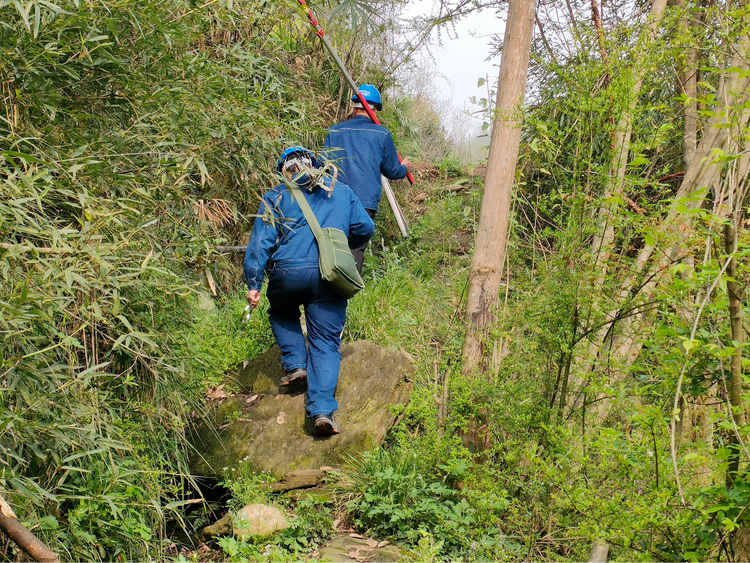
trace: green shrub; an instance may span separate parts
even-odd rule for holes
[[[303,554],[308,553],[320,546],[331,537],[333,530],[332,510],[323,499],[309,493],[305,498],[292,507],[295,513],[289,522],[289,527],[281,532],[278,537],[278,544],[292,554]]]
[[[215,306],[195,312],[195,319],[185,337],[185,344],[182,352],[191,364],[193,381],[201,393],[208,387],[223,382],[229,370],[261,354],[275,343],[268,318],[268,301],[263,296],[257,309],[252,312],[249,320],[244,323],[246,301],[244,288],[240,287],[237,292],[225,295]],[[238,284],[245,282],[238,280]]]
[[[464,174],[464,168],[459,158],[455,154],[451,153],[437,162],[437,165],[442,174],[448,178],[458,178]]]
[[[476,549],[474,528],[477,521],[476,511],[452,484],[466,473],[466,465],[461,465],[451,468],[443,465],[440,469],[445,472],[441,479],[436,475],[422,475],[411,456],[403,455],[396,457],[381,449],[376,449],[354,463],[353,490],[356,496],[347,505],[347,509],[357,526],[378,537],[384,537],[416,547],[427,532],[441,545],[441,553],[450,557],[459,557]]]
[[[274,475],[266,473],[255,474],[244,458],[234,467],[223,468],[224,475],[219,484],[229,490],[232,496],[226,506],[231,510],[238,510],[249,504],[263,504],[271,502],[271,493],[268,485],[276,480]]]

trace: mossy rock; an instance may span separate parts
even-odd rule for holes
[[[210,407],[208,422],[199,426],[190,438],[197,451],[190,462],[194,475],[221,476],[224,467],[232,467],[243,461],[256,473],[264,471],[280,476],[294,469],[313,469],[338,463],[346,456],[368,450],[381,443],[395,419],[393,407],[407,404],[412,390],[411,377],[415,371],[406,354],[397,350],[387,349],[367,341],[358,341],[341,347],[342,360],[336,397],[339,403],[336,418],[342,429],[341,435],[324,438],[315,436],[305,415],[305,395],[277,395],[279,382],[283,372],[280,362],[280,352],[275,346],[231,376],[232,384],[239,387],[245,394],[230,397],[218,406]]]

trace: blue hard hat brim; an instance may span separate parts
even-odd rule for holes
[[[318,168],[320,164],[317,158],[314,153],[310,150],[304,147],[300,146],[292,146],[294,147],[289,147],[283,151],[278,160],[276,166],[277,172],[281,172],[284,161],[289,157],[293,155],[298,153],[302,153],[310,157],[312,161],[314,168]]]
[[[359,92],[366,101],[374,105],[378,110],[382,109],[382,102],[380,94],[378,90],[373,86],[369,84],[364,84],[359,88]],[[352,98],[352,101],[356,101],[360,98],[355,93]]]

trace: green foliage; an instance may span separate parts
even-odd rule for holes
[[[231,561],[288,561],[309,553],[324,543],[332,535],[333,527],[332,510],[325,500],[309,493],[298,501],[286,500],[276,500],[281,507],[294,511],[294,515],[288,518],[288,527],[277,534],[264,538],[240,537],[225,537],[219,539],[219,544]],[[245,459],[240,461],[235,467],[224,468],[224,478],[220,484],[231,492],[232,497],[227,505],[230,511],[236,511],[249,504],[275,504],[271,491],[268,485],[276,480],[274,476],[266,473],[256,474]],[[235,528],[242,525],[235,522]]]
[[[434,537],[427,531],[420,530],[421,537],[418,542],[416,547],[412,549],[407,549],[400,560],[405,563],[420,563],[425,562],[434,563],[441,560],[440,557],[443,550],[444,541],[435,541]]]
[[[250,561],[286,562],[290,560],[288,553],[278,546],[271,543],[265,543],[267,538],[252,538],[242,537],[238,539],[232,536],[219,538],[218,543],[227,558],[226,560],[235,563],[244,563]]]
[[[361,461],[353,461],[355,472],[353,488],[356,495],[346,506],[357,525],[379,537],[386,537],[418,546],[424,534],[429,533],[440,543],[439,547],[433,544],[432,549],[450,557],[458,557],[476,548],[470,540],[475,536],[476,509],[450,485],[465,474],[467,466],[461,465],[451,468],[444,466],[438,468],[446,472],[441,479],[433,480],[419,471],[414,459],[406,455],[396,458],[383,450],[377,449],[363,457]]]
[[[320,546],[332,536],[333,528],[332,510],[324,500],[313,494],[309,494],[294,506],[295,516],[290,519],[289,526],[279,534],[278,539],[279,545],[296,556],[309,553]]]
[[[232,510],[237,510],[249,504],[266,503],[271,503],[271,493],[268,485],[276,480],[273,475],[266,473],[257,474],[249,465],[247,459],[243,459],[234,467],[223,468],[225,478],[219,483],[231,492],[232,498],[227,506]]]
[[[449,178],[459,178],[463,173],[463,167],[459,158],[455,154],[450,154],[436,163],[442,174]]]
[[[0,473],[0,490],[23,520],[36,527],[39,537],[68,560],[161,559],[165,524],[184,503],[182,486],[190,480],[185,437],[189,412],[200,413],[202,391],[228,367],[257,353],[270,342],[265,314],[255,315],[248,325],[238,325],[239,296],[216,315],[200,310],[196,287],[236,287],[237,274],[211,249],[244,231],[262,187],[271,181],[271,165],[283,145],[316,140],[326,117],[318,111],[319,83],[311,83],[281,46],[291,39],[303,54],[313,47],[304,15],[290,1],[264,6],[248,2],[194,3],[172,0],[165,2],[0,2],[0,75],[2,79],[0,121],[0,274],[4,291],[0,301],[0,450],[5,461]],[[298,29],[285,27],[289,20],[303,23]],[[307,88],[313,93],[301,100],[299,91]]]
[[[201,391],[210,386],[220,384],[229,370],[239,365],[244,361],[256,357],[269,348],[274,342],[268,318],[268,301],[262,298],[258,308],[253,311],[249,320],[244,323],[246,301],[244,291],[239,291],[225,296],[219,304],[215,307],[211,298],[204,294],[203,299],[208,301],[210,305],[209,309],[196,312],[194,321],[187,335],[183,352],[191,361],[195,376],[195,381]]]

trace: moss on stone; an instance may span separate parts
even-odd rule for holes
[[[403,377],[413,374],[413,369],[406,355],[399,351],[386,349],[365,340],[342,346],[342,363],[336,396],[340,406],[335,416],[343,429],[340,435],[327,438],[316,437],[305,413],[305,396],[280,396],[270,393],[248,406],[244,397],[230,397],[208,418],[210,422],[201,426],[193,433],[192,442],[197,450],[190,464],[194,473],[202,475],[219,475],[223,467],[234,466],[242,459],[258,472],[265,471],[280,475],[295,469],[315,469],[323,465],[337,464],[345,457],[369,449],[382,442],[388,429],[396,419],[391,406],[407,404],[413,386]],[[269,383],[271,392],[283,373],[278,348],[274,347],[236,373],[244,373],[241,385],[250,392],[256,394]],[[239,409],[239,418],[220,430],[220,426],[237,415]]]

